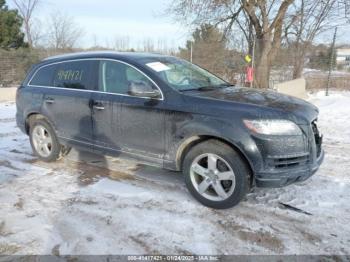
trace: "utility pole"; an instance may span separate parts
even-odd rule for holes
[[[331,77],[331,71],[332,73],[334,62],[333,64],[335,53],[335,45],[337,33],[337,29],[338,29],[336,26],[335,30],[332,44],[331,49],[331,54],[330,59],[331,59],[329,63],[329,71],[327,84],[326,91],[326,96],[330,95],[329,94],[330,83]]]
[[[191,40],[190,51],[190,61],[192,64],[193,60],[193,44]]]
[[[253,64],[251,64],[253,72],[253,78],[250,84],[251,89],[252,88],[254,87],[255,71],[254,73],[255,67],[254,68],[255,58],[255,52],[256,40],[256,36],[254,36],[253,48],[252,53],[252,61],[251,63]]]

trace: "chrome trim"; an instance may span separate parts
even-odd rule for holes
[[[104,110],[105,108],[106,107],[100,106],[95,106],[94,104],[93,108],[97,110]]]
[[[27,86],[34,87],[47,88],[56,89],[60,89],[78,91],[89,92],[107,94],[122,96],[133,97],[137,98],[150,99],[164,101],[164,96],[162,91],[160,87],[147,75],[142,71],[136,67],[126,62],[117,59],[101,58],[87,58],[83,59],[74,59],[57,62],[50,63],[39,67],[34,73],[33,75],[28,82]],[[35,76],[38,72],[40,70],[45,67],[57,64],[72,62],[79,61],[97,61],[95,60],[102,61],[112,61],[122,63],[129,66],[133,68],[139,72],[151,81],[160,92],[161,96],[161,98],[139,97],[126,94],[117,93],[113,93],[100,91],[92,90],[78,89],[68,88],[49,86],[31,85],[31,82]]]

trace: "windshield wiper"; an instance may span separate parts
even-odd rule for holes
[[[178,91],[210,91],[214,90],[218,88],[229,87],[234,85],[227,83],[224,84],[217,85],[213,85],[203,86],[198,88],[184,89]]]
[[[212,86],[203,86],[205,87],[193,88],[187,89],[183,89],[179,90],[180,92],[189,91],[209,91],[214,90],[216,89]]]
[[[225,84],[221,84],[215,87],[229,87],[236,86],[234,84],[226,83]]]
[[[213,90],[217,87],[213,86],[202,86],[204,87],[200,87],[195,90],[202,91],[208,91]]]

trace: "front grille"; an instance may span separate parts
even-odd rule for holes
[[[321,153],[322,141],[322,135],[321,135],[317,126],[317,120],[314,120],[311,125],[314,136],[314,138],[316,146],[316,153],[317,157],[319,157]]]
[[[303,165],[307,163],[309,159],[308,156],[302,156],[300,157],[296,157],[282,158],[274,159],[274,162],[275,168],[286,168],[295,167],[301,165]]]
[[[295,156],[285,157],[287,156],[275,157],[269,157],[268,161],[270,166],[271,166],[277,169],[283,169],[301,166],[307,164],[309,161],[309,156],[308,154],[304,154],[304,155]]]

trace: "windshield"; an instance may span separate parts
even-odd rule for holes
[[[159,58],[159,60],[150,62],[146,62],[145,65],[150,68],[162,79],[170,86],[175,89],[179,91],[194,90],[198,90],[206,88],[217,88],[225,86],[230,86],[230,84],[212,74],[205,70],[195,65],[184,60],[171,57],[167,57],[165,58]]]

